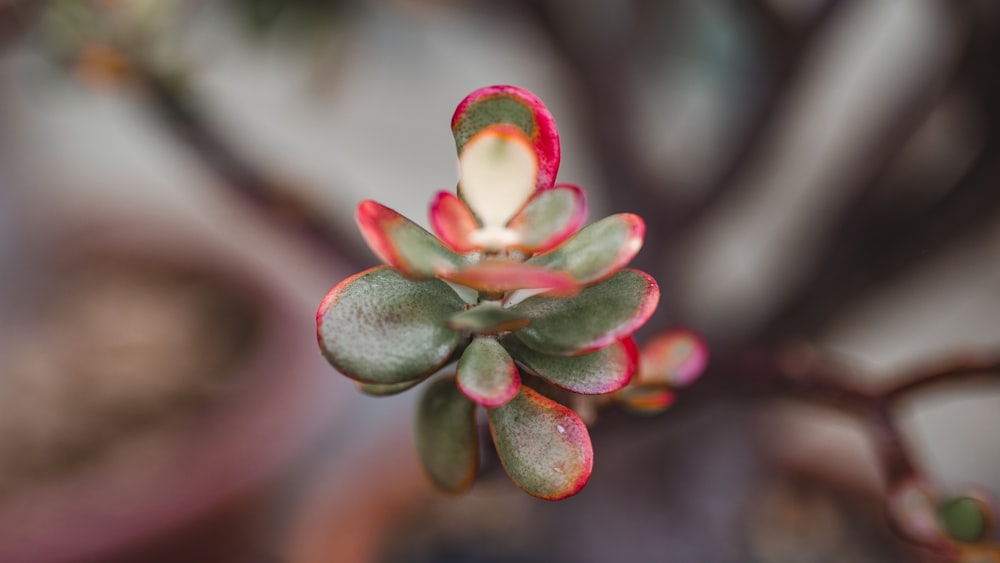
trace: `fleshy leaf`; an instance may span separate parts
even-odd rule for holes
[[[944,535],[939,524],[935,508],[935,494],[932,488],[921,479],[914,478],[905,481],[892,488],[887,495],[886,502],[888,513],[894,526],[903,534],[912,541],[928,547],[935,547],[943,545],[945,541]]]
[[[478,465],[478,440],[475,423],[475,404],[459,391],[454,376],[432,382],[422,396],[417,409],[415,442],[419,457],[427,475],[438,488],[451,493],[459,493],[469,488],[474,480]]]
[[[366,383],[393,384],[412,381],[439,369],[449,358],[462,339],[461,333],[446,327],[447,318],[464,308],[464,303],[447,284],[439,280],[416,281],[407,278],[391,268],[381,266],[364,271],[340,282],[329,292],[320,305],[316,316],[318,341],[325,356],[334,367],[349,377]]]
[[[693,331],[682,329],[675,329],[662,334],[645,344],[641,349],[639,380],[645,384],[662,384],[674,387],[684,387],[698,379],[704,370],[708,360],[708,348],[703,339]]]
[[[529,200],[525,206],[508,224],[508,228],[519,234],[517,246],[528,252],[545,252],[564,242],[582,226],[586,218],[587,208],[584,192],[578,186],[563,185],[547,190],[538,192]]]
[[[670,388],[659,386],[628,385],[615,394],[615,400],[630,411],[640,414],[657,414],[666,410],[675,402],[676,395]]]
[[[564,244],[546,253],[533,256],[527,263],[568,272],[583,283],[592,283],[606,278],[627,264],[641,248],[645,231],[645,224],[641,218],[632,214],[624,213],[610,216],[588,226],[581,230]]]
[[[371,200],[365,200],[359,204],[356,214],[356,221],[365,240],[374,253],[384,262],[412,278],[431,278],[438,274],[460,268],[466,261],[447,248],[433,235],[412,221],[391,209]]]
[[[432,202],[430,209],[430,219],[431,225],[435,232],[446,245],[456,252],[466,253],[478,250],[479,246],[472,241],[472,234],[477,231],[480,227],[475,217],[464,202],[455,195],[449,192],[442,191],[437,194]]]
[[[507,352],[493,337],[478,337],[472,341],[463,353],[457,367],[457,381],[459,389],[469,398],[486,407],[497,407],[506,403],[516,394],[520,385],[520,376],[514,363]]]
[[[575,412],[523,385],[518,394],[506,404],[488,411],[491,434],[501,461],[506,471],[515,484],[531,495],[548,500],[559,500],[577,493],[585,486],[592,472],[593,450],[586,426]]]
[[[460,102],[452,118],[451,125],[457,149],[460,154],[466,143],[484,128],[501,123],[511,124],[521,129],[530,140],[538,163],[537,188],[548,189],[554,184],[560,161],[560,149],[559,136],[554,119],[540,99],[530,92],[519,87],[507,85],[497,85],[477,89]]]
[[[554,298],[542,295],[528,298],[509,308],[514,312],[532,319],[532,324],[513,333],[528,347],[543,353],[564,356],[580,355],[597,350],[630,335],[648,320],[658,304],[659,290],[655,281],[647,273],[626,268],[607,280],[582,290],[579,295],[569,298]]]
[[[485,301],[469,309],[457,313],[450,318],[447,324],[451,329],[469,331],[478,334],[491,334],[518,329],[530,324],[530,320],[506,309],[499,303],[491,301]]]
[[[401,383],[384,384],[360,382],[355,382],[360,391],[368,395],[376,397],[389,396],[401,393],[414,387],[425,380],[423,377],[412,380],[400,382]]]
[[[443,279],[490,293],[499,294],[518,289],[548,289],[550,294],[563,296],[577,293],[581,285],[571,276],[564,272],[554,271],[523,263],[499,259],[484,260],[466,268],[443,275]]]
[[[944,529],[950,537],[957,541],[965,543],[975,543],[983,539],[986,534],[988,526],[987,510],[979,500],[969,497],[955,497],[942,502],[938,508],[938,515]]]
[[[506,225],[536,190],[537,162],[527,137],[516,127],[508,125],[495,125],[481,131],[466,143],[459,155],[459,173],[458,194],[471,210],[487,232],[494,230],[502,232]]]
[[[574,357],[554,356],[535,351],[525,346],[517,337],[507,336],[500,341],[513,357],[532,373],[541,377],[560,387],[579,394],[602,394],[616,391],[627,384],[636,370],[638,359],[638,353],[635,345],[631,338],[627,338],[592,353]]]

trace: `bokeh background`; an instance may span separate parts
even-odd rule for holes
[[[876,446],[861,420],[777,396],[734,393],[748,352],[791,363],[830,362],[850,385],[875,385],[951,361],[1000,355],[1000,5],[988,0],[726,0],[628,1],[292,0],[0,0],[0,560],[8,563],[75,562],[593,561],[752,562],[922,561],[930,556],[903,543],[888,529]],[[679,325],[706,336],[713,356],[700,391],[659,417],[602,412],[593,429],[596,462],[593,480],[579,496],[556,504],[518,492],[487,451],[474,491],[457,499],[434,492],[419,472],[410,438],[414,394],[377,399],[364,396],[323,361],[315,344],[314,309],[333,283],[375,262],[352,225],[355,204],[373,198],[424,224],[431,194],[456,184],[455,153],[448,122],[457,103],[473,89],[502,82],[526,87],[546,102],[561,129],[563,157],[559,178],[586,188],[593,218],[620,211],[640,213],[649,225],[645,246],[633,265],[653,273],[664,292],[660,307],[639,338]],[[928,477],[945,488],[972,483],[1000,492],[1000,451],[995,436],[1000,400],[996,385],[959,385],[921,394],[897,413],[911,451]]]

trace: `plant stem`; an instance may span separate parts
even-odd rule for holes
[[[147,101],[152,112],[166,131],[221,180],[218,185],[228,188],[230,193],[266,214],[272,220],[292,227],[300,233],[318,242],[328,251],[353,267],[360,268],[370,265],[374,260],[351,242],[356,236],[320,212],[320,208],[303,195],[302,191],[275,180],[241,155],[231,143],[211,125],[182,81],[168,76],[138,61],[132,61],[134,70],[132,78]]]

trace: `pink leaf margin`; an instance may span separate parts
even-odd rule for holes
[[[514,99],[528,106],[533,116],[535,126],[529,137],[537,157],[539,170],[537,181],[537,188],[542,190],[551,188],[554,184],[561,158],[559,134],[554,118],[541,100],[528,90],[512,85],[494,85],[478,89],[466,96],[458,105],[451,120],[452,131],[457,129],[470,107],[477,103],[491,98],[506,97]]]

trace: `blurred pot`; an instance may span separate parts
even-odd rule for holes
[[[303,317],[257,267],[197,236],[142,224],[141,228],[75,232],[45,246],[54,259],[42,261],[49,274],[36,277],[34,305],[21,310],[19,329],[2,360],[6,374],[0,385],[7,401],[6,419],[0,414],[0,440],[7,436],[8,448],[0,450],[0,471],[7,466],[7,489],[0,487],[0,561],[7,563],[59,563],[105,561],[268,561],[255,528],[270,485],[319,427],[316,414],[328,399],[321,393],[311,316]]]

